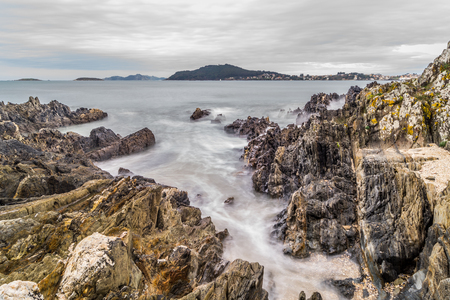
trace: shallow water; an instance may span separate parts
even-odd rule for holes
[[[201,208],[203,216],[211,216],[217,230],[229,229],[231,237],[224,242],[224,257],[229,260],[240,258],[253,262],[257,261],[265,267],[264,287],[269,291],[270,299],[298,299],[299,292],[304,290],[308,297],[315,291],[320,291],[325,299],[338,299],[337,295],[323,284],[324,280],[332,277],[338,279],[358,276],[358,267],[341,255],[329,258],[318,254],[307,260],[294,259],[283,254],[280,243],[269,237],[274,218],[287,204],[284,200],[271,199],[252,190],[251,171],[245,169],[240,157],[247,139],[224,133],[223,126],[239,118],[269,116],[270,120],[279,123],[282,127],[295,122],[295,115],[287,115],[287,111],[304,105],[314,93],[324,92],[344,94],[351,85],[365,86],[368,82],[248,82],[128,82],[0,82],[0,101],[18,103],[25,102],[30,95],[38,96],[43,104],[55,99],[75,109],[81,107],[98,108],[108,112],[109,117],[101,121],[60,129],[64,131],[74,131],[87,136],[94,127],[104,126],[124,136],[144,127],[151,129],[156,136],[156,145],[144,152],[99,163],[96,165],[116,176],[119,167],[127,168],[134,173],[155,179],[159,183],[177,187],[188,192],[192,205]],[[212,124],[208,121],[191,122],[189,118],[196,107],[212,110],[212,116],[221,113],[228,119],[222,124]],[[223,204],[228,197],[235,197],[233,205]]]

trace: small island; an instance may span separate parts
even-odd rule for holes
[[[125,80],[130,81],[130,80],[147,81],[157,81],[167,79],[163,77],[150,76],[148,75],[135,74],[137,75],[130,75],[126,77],[119,76],[115,76],[104,78],[104,80],[108,80],[117,81]]]
[[[90,77],[81,77],[74,80],[75,81],[103,81],[103,79]]]
[[[17,80],[15,81],[42,81],[42,80],[34,78],[22,78]]]

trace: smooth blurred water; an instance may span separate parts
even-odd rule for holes
[[[94,127],[104,126],[124,136],[145,127],[153,130],[157,144],[144,152],[99,163],[96,165],[116,176],[120,166],[129,169],[134,173],[155,179],[159,183],[174,186],[189,193],[191,205],[201,208],[203,216],[211,216],[218,230],[228,229],[231,237],[225,241],[224,257],[229,260],[241,258],[252,262],[256,261],[265,266],[264,286],[269,291],[270,299],[298,299],[299,292],[304,290],[308,297],[315,291],[321,292],[325,299],[338,299],[337,294],[323,284],[323,280],[331,278],[342,279],[359,276],[357,266],[340,255],[330,258],[317,254],[309,259],[296,259],[283,255],[280,243],[269,237],[274,218],[287,204],[284,200],[271,199],[252,190],[251,171],[245,170],[240,158],[247,139],[227,134],[223,130],[223,126],[239,118],[267,116],[282,126],[295,122],[295,115],[285,114],[289,109],[302,108],[312,95],[319,92],[344,94],[353,85],[365,86],[368,82],[354,81],[263,81],[208,81],[180,82],[174,81],[56,82],[0,82],[0,101],[18,103],[26,102],[29,96],[38,96],[42,104],[55,99],[70,106],[73,110],[80,107],[99,108],[108,113],[108,118],[97,122],[64,128],[60,131],[74,131],[87,136]],[[189,117],[197,107],[212,110],[212,117],[222,113],[228,119],[222,124],[211,124],[210,120],[191,122]],[[230,205],[223,204],[228,197],[235,197],[234,204]]]

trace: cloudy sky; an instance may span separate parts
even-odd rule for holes
[[[157,0],[98,0],[0,0],[0,81],[28,77],[43,79],[73,79],[81,76],[104,77],[115,75],[125,76],[138,73],[166,77],[180,70],[193,70],[205,65],[227,63],[254,70],[267,70],[290,74],[334,74],[339,71],[389,74],[420,73],[446,46],[450,38],[450,0],[413,1],[409,0],[370,1],[366,0],[287,0],[283,1],[263,0]]]

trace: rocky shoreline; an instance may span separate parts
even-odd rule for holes
[[[228,235],[227,231],[217,232],[209,216],[202,218],[200,210],[191,206],[187,193],[140,176],[113,176],[95,166],[93,162],[142,151],[155,144],[155,137],[149,129],[145,128],[123,138],[105,127],[93,128],[88,138],[72,132],[64,134],[53,128],[98,120],[108,115],[97,109],[80,109],[74,112],[56,100],[42,105],[37,98],[31,97],[25,104],[0,104],[0,188],[0,299],[239,299],[268,299],[268,294],[262,287],[264,270],[262,265],[241,260],[225,261],[222,257],[223,247],[222,240]]]
[[[421,77],[407,82],[373,83],[364,88],[352,87],[345,96],[315,94],[303,109],[297,111],[297,123],[283,128],[266,118],[249,117],[224,126],[226,132],[248,138],[242,157],[251,170],[254,190],[288,202],[274,222],[272,236],[283,244],[283,253],[301,259],[318,252],[333,255],[345,253],[359,264],[361,277],[325,281],[347,299],[445,299],[450,297],[450,246],[448,227],[450,223],[450,145],[447,141],[450,137],[450,42],[448,48],[426,68]],[[238,259],[232,262],[223,259],[223,242],[229,231],[217,231],[210,217],[202,217],[200,209],[191,206],[186,192],[122,170],[125,175],[114,177],[95,166],[93,162],[142,151],[156,143],[152,130],[144,128],[123,138],[105,127],[94,128],[88,138],[71,132],[64,134],[54,128],[100,120],[108,115],[100,110],[82,108],[75,111],[55,100],[43,105],[38,98],[31,98],[24,104],[0,104],[0,299],[197,299],[268,299],[268,293],[263,288],[264,266]],[[197,120],[208,115],[210,111],[197,109],[190,119]],[[341,109],[331,111],[330,104],[345,97],[345,103]],[[315,292],[309,299],[321,299],[320,293]],[[299,300],[307,296],[299,289]]]
[[[363,271],[361,281],[368,276],[376,287],[378,299],[445,299],[450,297],[448,264],[450,260],[448,242],[449,169],[444,168],[434,171],[439,165],[448,166],[450,130],[450,85],[450,42],[447,49],[426,68],[420,78],[406,82],[395,82],[384,84],[373,83],[364,88],[352,87],[345,96],[345,103],[342,109],[326,110],[331,100],[339,98],[337,94],[315,94],[299,113],[297,120],[305,120],[300,126],[290,125],[283,129],[266,119],[249,118],[245,120],[238,120],[223,129],[227,132],[247,135],[249,141],[242,156],[249,168],[255,170],[252,177],[254,190],[276,198],[287,198],[290,204],[278,216],[272,234],[284,243],[284,253],[303,259],[313,252],[332,254],[348,252],[359,262]]]

